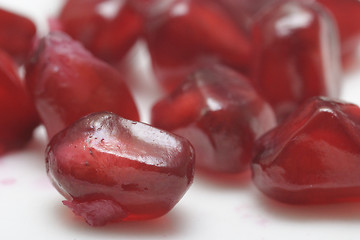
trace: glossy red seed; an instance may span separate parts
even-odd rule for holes
[[[335,18],[339,29],[340,36],[342,47],[342,52],[343,64],[345,67],[350,66],[352,62],[356,56],[358,46],[360,42],[360,2],[357,0],[344,0],[340,1],[336,0],[316,0],[322,4],[329,9]]]
[[[68,0],[63,7],[58,17],[59,23],[64,31],[68,34],[73,38],[81,42],[84,46],[89,47],[99,31],[99,29],[103,28],[106,24],[106,18],[97,11],[97,6],[108,1],[104,0],[95,0],[91,1],[85,0]]]
[[[24,17],[10,12],[2,9],[0,9],[0,48],[11,56],[12,56],[15,61],[20,64],[24,63],[27,59],[32,47],[34,38],[36,34],[36,27],[32,21]]]
[[[62,30],[66,32],[73,38],[79,41],[96,56],[112,64],[116,64],[121,60],[142,34],[144,21],[141,15],[136,12],[130,5],[122,1],[100,0],[91,1],[85,0],[68,0],[64,6],[59,16],[59,21],[62,26]]]
[[[198,67],[199,62],[206,62],[221,61],[240,70],[246,71],[248,65],[250,50],[250,45],[248,40],[238,25],[216,4],[210,1],[195,0],[197,1],[176,0],[166,12],[155,16],[147,22],[147,42],[153,63],[154,71],[162,86],[169,91],[175,88],[185,79],[188,74]]]
[[[275,116],[270,106],[260,98],[245,78],[227,68],[218,66],[204,68],[196,72],[175,91],[170,95],[157,103],[152,110],[152,124],[157,127],[168,130],[185,137],[192,143],[195,149],[199,168],[205,170],[217,173],[238,173],[248,169],[254,141],[261,135],[271,128],[275,126]]]
[[[0,52],[0,110],[2,114],[0,120],[0,156],[9,151],[23,147],[31,138],[33,130],[38,124],[38,119],[37,114],[28,94],[25,90],[25,88],[17,73],[17,69],[14,62],[8,55],[1,51]]]
[[[252,79],[264,98],[268,100],[274,108],[280,122],[293,111],[295,110],[297,106],[309,98],[315,96],[326,96],[337,97],[339,93],[340,65],[338,40],[336,34],[336,29],[329,16],[320,5],[306,2],[290,1],[272,5],[254,24],[253,29],[254,53],[253,58]]]
[[[294,204],[325,203],[345,201],[360,200],[360,151],[359,140],[360,109],[355,105],[322,98],[314,98],[302,107],[282,124],[257,141],[255,151],[256,155],[252,164],[254,182],[260,190],[270,197],[283,202]]]
[[[97,226],[116,221],[125,221],[144,220],[159,217],[170,211],[188,189],[193,180],[194,155],[192,147],[186,139],[141,123],[124,119],[114,114],[105,112],[92,114],[81,119],[68,128],[56,135],[48,145],[46,163],[48,175],[59,192],[68,200],[63,203],[72,209],[74,213],[83,217],[89,225]]]
[[[33,97],[38,111],[50,138],[58,132],[81,117],[93,112],[102,111],[111,111],[129,119],[135,120],[139,120],[138,113],[133,98],[130,93],[127,86],[119,73],[108,65],[94,57],[77,42],[73,40],[65,34],[59,32],[55,32],[50,34],[40,41],[39,45],[36,51],[33,55],[31,62],[27,67],[27,72],[26,77],[28,86]]]

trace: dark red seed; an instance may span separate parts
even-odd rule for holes
[[[68,128],[56,135],[48,145],[46,163],[48,174],[54,185],[67,200],[63,203],[72,209],[74,213],[83,217],[89,225],[97,226],[116,221],[133,221],[150,219],[162,216],[172,209],[176,203],[180,200],[193,181],[194,155],[192,147],[186,139],[141,123],[124,119],[112,113],[95,113],[81,119]]]
[[[360,41],[360,2],[357,0],[344,0],[340,1],[336,0],[316,0],[322,4],[329,9],[335,18],[338,26],[340,35],[342,51],[342,58],[344,67],[350,66],[356,57],[357,52],[356,49],[358,48]]]
[[[248,81],[242,76],[227,68],[219,66],[214,66],[201,69],[194,74],[169,96],[159,101],[152,109],[152,124],[157,127],[170,131],[185,137],[192,143],[195,149],[197,158],[197,164],[201,169],[217,173],[238,173],[248,169],[250,160],[252,156],[252,150],[255,139],[256,139],[271,128],[275,126],[276,122],[274,114],[270,106],[261,98],[257,94]]]
[[[152,60],[155,73],[161,84],[166,89],[170,91],[175,88],[185,79],[188,74],[192,72],[197,68],[199,63],[219,61],[223,62],[239,70],[246,71],[249,62],[250,46],[249,40],[240,27],[228,16],[227,12],[222,9],[218,5],[211,1],[196,0],[196,1],[177,0],[163,13],[155,16],[147,22],[147,41]]]
[[[0,48],[11,56],[18,64],[22,64],[26,61],[31,50],[33,45],[33,41],[35,37],[36,33],[36,27],[32,21],[24,17],[10,12],[2,9],[0,9]]]
[[[282,202],[294,204],[306,204],[340,202],[360,200],[360,144],[360,109],[355,105],[342,102],[338,102],[323,98],[313,98],[301,107],[282,124],[265,135],[257,141],[255,149],[255,157],[252,164],[253,178],[257,187],[268,196]]]
[[[59,16],[59,20],[63,31],[67,32],[71,37],[79,41],[96,56],[110,63],[115,64],[120,62],[142,33],[144,21],[142,16],[138,13],[128,4],[121,1],[97,0],[93,1],[83,0],[68,0],[64,6]]]
[[[324,96],[337,97],[340,89],[340,61],[338,40],[336,34],[336,29],[330,17],[323,9],[320,5],[314,3],[295,1],[281,2],[264,11],[254,24],[253,29],[254,54],[253,58],[252,79],[263,97],[271,103],[280,121],[284,119],[302,103],[313,96]]]
[[[50,137],[54,136],[58,132],[68,126],[81,117],[93,112],[102,111],[111,111],[118,114],[123,117],[134,120],[139,120],[139,115],[132,96],[129,91],[127,86],[119,73],[114,69],[105,63],[95,58],[77,42],[73,40],[65,34],[59,32],[55,32],[50,34],[41,40],[37,49],[32,58],[31,62],[27,67],[27,72],[26,77],[28,86],[33,97],[37,109]]]
[[[18,71],[12,59],[5,53],[0,50],[0,110],[2,114],[0,120],[0,155],[2,155],[8,151],[18,149],[24,146],[29,141],[32,136],[33,129],[39,124],[38,116],[27,92],[26,92],[22,82],[17,72]]]

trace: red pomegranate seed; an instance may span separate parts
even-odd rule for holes
[[[356,50],[360,42],[360,2],[357,0],[344,0],[340,1],[336,0],[316,0],[320,3],[327,7],[331,12],[335,18],[339,29],[341,42],[342,46],[342,52],[343,64],[345,67],[350,66],[352,62],[356,57]]]
[[[191,72],[198,67],[198,62],[204,62],[221,61],[240,70],[246,71],[249,62],[250,46],[247,36],[243,33],[241,28],[216,4],[211,1],[195,0],[196,1],[176,0],[165,13],[155,16],[147,22],[147,41],[152,60],[155,73],[161,84],[166,89],[170,91],[176,88],[186,77]]]
[[[114,114],[105,112],[92,114],[77,121],[68,128],[56,135],[48,145],[46,163],[48,175],[59,192],[68,200],[63,203],[71,208],[75,214],[82,216],[90,225],[97,226],[116,221],[129,221],[150,219],[162,216],[173,208],[190,186],[193,180],[194,156],[193,150],[187,139],[168,133],[145,124],[124,119]]]
[[[0,120],[0,155],[2,155],[8,151],[18,149],[24,146],[31,138],[33,130],[38,124],[39,120],[34,107],[17,73],[17,70],[14,62],[8,55],[0,50],[0,110],[2,114]]]
[[[119,62],[138,39],[143,31],[144,20],[130,5],[121,1],[99,0],[90,1],[86,0],[68,0],[64,6],[59,16],[59,21],[62,26],[62,30],[66,32],[73,38],[79,41],[96,56],[110,63],[115,64]]]
[[[15,61],[20,64],[24,63],[27,59],[32,47],[34,38],[36,34],[36,27],[32,21],[24,17],[10,12],[2,9],[0,9],[0,48],[11,56],[12,56]]]
[[[265,99],[269,101],[274,108],[280,122],[293,111],[297,108],[297,106],[313,96],[324,96],[337,97],[339,93],[340,67],[339,51],[335,27],[327,14],[320,5],[306,2],[289,1],[272,5],[254,24],[253,31],[254,53],[253,58],[252,79]]]
[[[359,137],[360,109],[355,105],[322,98],[314,98],[301,107],[282,124],[265,135],[257,141],[255,149],[256,155],[252,164],[254,182],[260,190],[270,197],[283,202],[294,204],[323,203],[358,200],[360,199],[360,157]]]
[[[63,33],[58,32],[54,32],[42,39],[30,63],[27,67],[27,72],[26,77],[28,86],[33,97],[38,111],[50,137],[51,137],[81,117],[93,112],[102,111],[111,111],[118,114],[123,117],[134,120],[139,120],[137,109],[132,96],[129,91],[127,86],[118,72],[103,62],[95,58],[78,43]]]
[[[216,173],[238,173],[249,168],[254,140],[274,126],[276,122],[274,114],[270,106],[260,98],[245,78],[231,70],[227,68],[218,66],[204,68],[196,72],[175,91],[170,95],[157,103],[152,110],[152,124],[157,127],[168,130],[185,137],[192,143],[195,149],[197,158],[197,164],[201,169]]]

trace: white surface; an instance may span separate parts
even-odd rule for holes
[[[8,155],[0,159],[0,240],[16,239],[59,240],[69,239],[73,240],[144,239],[218,239],[269,240],[290,239],[294,240],[317,239],[337,240],[342,239],[359,239],[360,231],[360,203],[330,205],[322,206],[289,206],[274,202],[268,199],[255,189],[249,178],[234,180],[232,184],[217,182],[198,176],[190,190],[177,206],[166,216],[156,220],[144,222],[118,223],[99,228],[92,228],[72,214],[61,202],[63,198],[48,182],[44,165],[44,154],[45,142],[43,129],[38,129],[35,140],[30,144],[26,150]],[[41,26],[42,32],[46,30],[46,20],[49,15],[55,13],[60,1],[50,0],[0,0],[0,7],[7,7],[32,18]],[[360,104],[360,73],[351,75],[345,83],[343,99]]]

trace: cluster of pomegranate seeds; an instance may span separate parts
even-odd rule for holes
[[[341,45],[343,66],[346,68],[352,65],[357,53],[356,50],[358,48],[360,41],[360,2],[357,0],[315,0],[317,1],[325,6],[332,14],[336,20],[340,36],[341,41]]]
[[[166,214],[180,199],[189,187],[193,180],[194,152],[189,142],[184,138],[168,133],[145,124],[124,119],[114,114],[105,112],[89,115],[77,121],[73,125],[56,135],[48,145],[46,163],[48,174],[53,183],[60,193],[68,199],[63,203],[73,209],[74,213],[81,216],[91,225],[98,226],[114,221],[151,219]]]
[[[252,36],[253,42],[253,50],[252,80],[262,95],[273,107],[280,121],[282,121],[302,103],[313,96],[321,96],[338,97],[340,81],[340,71],[339,52],[336,32],[336,28],[330,18],[320,5],[298,1],[290,1],[276,3],[267,8],[257,19],[254,23]]]
[[[221,61],[239,70],[246,71],[248,66],[250,50],[250,43],[245,34],[237,24],[227,15],[225,11],[212,1],[198,0],[189,1],[185,0],[175,0],[169,8],[161,14],[159,14],[148,20],[147,27],[146,38],[155,74],[162,86],[169,91],[174,90],[188,75],[205,62],[214,62]]]
[[[40,41],[26,69],[26,76],[27,84],[42,121],[46,128],[50,140],[57,133],[78,119],[90,113],[100,111],[110,111],[132,120],[139,121],[138,111],[132,96],[120,73],[102,61],[96,58],[90,53],[79,43],[73,40],[64,33],[54,31]]]
[[[131,5],[124,1],[102,0],[68,0],[62,10],[58,19],[62,30],[67,33],[73,38],[79,41],[96,56],[106,61],[115,65],[120,62],[142,33],[144,21],[143,17],[132,8]]]
[[[203,67],[195,73],[187,80],[183,82],[179,88],[170,95],[159,101],[152,109],[152,124],[157,127],[174,132],[189,139],[195,149],[197,161],[199,168],[216,173],[238,173],[248,169],[251,158],[254,141],[260,136],[276,125],[275,116],[271,108],[255,91],[248,81],[241,75],[227,68],[221,66]]]
[[[0,110],[2,114],[0,120],[0,155],[2,155],[8,151],[18,149],[22,147],[30,140],[33,131],[39,122],[37,114],[28,94],[17,72],[17,66],[10,56],[0,50]]]
[[[255,150],[256,155],[252,163],[254,181],[258,188],[266,194],[280,201],[295,204],[324,203],[356,200],[360,200],[360,147],[359,143],[360,121],[360,108],[355,105],[342,102],[333,101],[325,98],[313,98],[302,106],[282,124],[265,135],[257,142]]]
[[[36,33],[36,27],[32,21],[24,17],[10,12],[2,9],[0,9],[0,48],[11,56],[19,65],[25,62],[31,50],[32,46]]]
[[[353,60],[355,50],[360,40],[359,13],[360,5],[358,0],[168,0],[66,0],[50,34],[35,42],[36,26],[28,19],[0,9],[0,110],[5,113],[0,120],[0,155],[24,145],[30,138],[38,122],[37,110],[51,140],[46,150],[46,165],[48,174],[55,187],[66,199],[65,204],[92,226],[99,226],[110,222],[146,220],[162,216],[172,209],[191,185],[194,176],[195,154],[199,169],[213,173],[237,174],[251,168],[256,186],[267,195],[282,202],[304,204],[360,200],[358,135],[360,120],[360,109],[354,105],[316,96],[338,97],[340,87],[340,51],[346,65]],[[138,40],[145,40],[156,78],[168,94],[153,106],[150,122],[159,129],[139,122],[139,114],[132,95],[125,82],[126,76],[108,65],[119,65]],[[15,61],[20,65],[26,63],[26,78],[27,90],[23,87]],[[341,46],[336,33],[339,27]]]

